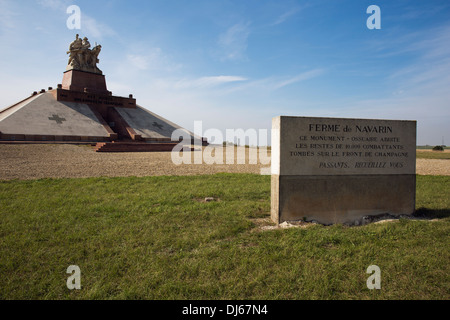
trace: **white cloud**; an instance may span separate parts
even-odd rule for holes
[[[90,37],[95,38],[100,40],[106,37],[112,37],[117,35],[114,29],[107,25],[98,21],[94,18],[87,14],[86,13],[81,6],[81,32]],[[63,11],[68,19],[67,8],[72,5],[73,5],[73,1],[63,0],[38,0],[37,3],[42,6],[57,11]]]
[[[19,14],[13,10],[11,3],[6,1],[0,1],[0,31],[5,31],[2,29],[8,29],[8,31],[14,29],[16,25],[15,21]]]
[[[250,34],[250,22],[244,23],[241,22],[234,25],[229,28],[223,33],[219,37],[218,43],[221,50],[221,54],[220,55],[222,60],[237,60],[244,59],[248,44],[248,38]]]
[[[434,145],[439,144],[443,136],[450,141],[450,103],[450,92],[449,88],[450,80],[450,25],[425,30],[397,37],[399,43],[404,44],[399,53],[393,39],[388,38],[385,48],[392,48],[391,52],[386,50],[387,54],[392,53],[397,54],[406,52],[414,57],[409,64],[392,70],[383,84],[391,90],[391,96],[387,96],[377,99],[370,99],[355,101],[348,103],[338,103],[338,107],[334,110],[322,109],[322,111],[332,115],[350,117],[383,118],[418,121],[418,145],[427,144]],[[404,41],[407,39],[411,40],[414,35],[414,41]]]
[[[70,4],[67,0],[38,0],[37,3],[42,6],[53,9],[54,10],[63,10],[65,11]]]
[[[290,78],[286,80],[283,80],[273,85],[273,89],[275,89],[276,90],[292,84],[310,79],[314,78],[323,74],[325,70],[321,69],[313,69],[315,70],[311,70]]]
[[[428,95],[435,98],[437,91],[446,96],[448,95],[448,85],[450,82],[450,25],[430,30],[423,32],[423,36],[410,44],[405,48],[413,52],[417,57],[413,62],[406,66],[393,71],[388,78],[389,82],[398,87],[397,89],[413,95]]]
[[[145,70],[149,68],[149,64],[150,64],[148,57],[141,55],[132,54],[128,54],[127,57],[127,62],[133,66],[134,67],[140,70]]]
[[[248,79],[238,76],[221,76],[217,76],[203,77],[196,79],[186,79],[180,80],[175,83],[175,88],[202,88],[213,87],[224,84],[238,82],[242,82]]]
[[[113,37],[117,35],[114,29],[113,29],[106,24],[100,22],[81,11],[81,30],[92,37],[100,40],[106,37]]]
[[[301,8],[300,7],[296,7],[292,9],[291,9],[278,17],[276,21],[271,24],[273,26],[284,23],[286,21],[292,16],[293,16],[299,12],[300,12]]]
[[[249,94],[251,92],[259,96],[263,93],[266,94],[280,89],[287,86],[300,82],[309,80],[319,76],[325,73],[325,69],[312,69],[314,70],[307,71],[295,76],[288,77],[286,76],[275,76],[252,80],[245,79],[248,81],[243,82],[236,86],[229,88],[225,88],[221,90],[221,94],[224,95],[230,94],[236,92],[241,92],[245,91]]]
[[[161,48],[140,48],[139,52],[145,51],[145,54],[139,53],[130,53],[126,55],[126,63],[134,68],[142,71],[147,70],[170,72],[178,70],[183,66],[179,63],[175,62],[166,54],[165,54]],[[133,49],[133,44],[129,46]]]

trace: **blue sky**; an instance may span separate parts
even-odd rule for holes
[[[0,53],[0,109],[24,98],[34,91],[60,84],[68,59],[66,52],[76,33],[102,45],[99,67],[106,76],[108,88],[115,95],[127,96],[132,92],[140,105],[192,131],[196,120],[203,120],[203,129],[216,128],[225,133],[225,129],[270,129],[272,118],[279,115],[418,120],[418,144],[441,145],[443,136],[446,144],[450,144],[450,1],[319,0],[309,1],[220,0],[76,1],[54,0],[0,0],[0,39],[2,46]],[[381,30],[369,30],[365,24],[370,15],[365,11],[373,3],[381,8]],[[67,8],[74,4],[81,8],[81,30],[67,29]]]

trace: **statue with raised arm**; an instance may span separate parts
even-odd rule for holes
[[[75,40],[70,44],[68,54],[69,54],[69,58],[68,65],[72,67],[71,69],[78,69],[81,67],[81,63],[80,58],[81,58],[82,40],[80,39],[78,33]]]
[[[98,56],[101,50],[101,46],[97,45],[91,50],[90,48],[91,46],[87,37],[82,40],[77,33],[75,40],[70,44],[68,53],[69,55],[69,59],[68,63],[67,70],[77,70],[95,73],[102,74],[102,71],[96,66],[99,61]]]

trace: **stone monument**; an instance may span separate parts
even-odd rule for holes
[[[68,63],[67,70],[77,70],[95,73],[102,74],[102,71],[97,67],[97,63],[99,63],[98,55],[100,54],[101,49],[101,45],[97,45],[92,49],[87,37],[82,40],[80,39],[78,33],[75,40],[70,44],[68,54],[70,55]]]
[[[364,217],[388,214],[396,216],[413,214],[415,209],[416,175],[416,121],[410,121],[294,117],[278,117],[273,119],[272,142],[272,188],[271,211],[272,219],[277,223],[302,220],[309,221],[316,221],[323,224],[361,224]]]
[[[69,59],[63,79],[62,86],[63,89],[77,91],[86,91],[104,94],[108,94],[105,77],[102,72],[96,65],[100,62],[98,56],[101,51],[101,45],[96,45],[92,50],[90,49],[91,45],[86,37],[82,40],[77,33],[75,40],[70,44],[68,53],[69,55]]]
[[[69,46],[69,58],[62,82],[55,89],[51,87],[33,92],[31,96],[5,109],[0,112],[0,141],[51,141],[76,143],[81,142],[103,142],[97,146],[97,151],[119,152],[142,151],[171,151],[181,141],[172,141],[172,133],[178,129],[184,130],[195,140],[201,139],[203,144],[207,145],[207,140],[197,136],[164,118],[136,104],[136,100],[131,94],[127,97],[114,96],[107,88],[105,77],[102,72],[97,66],[102,46],[98,45],[91,49],[91,44],[86,37],[81,39],[77,33],[75,40]]]

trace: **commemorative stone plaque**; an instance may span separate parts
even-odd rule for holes
[[[300,220],[315,221],[325,224],[343,223],[350,224],[359,223],[364,216],[387,214],[396,215],[413,214],[415,210],[416,170],[416,121],[322,118],[290,117],[278,117],[273,119],[272,142],[272,219],[277,223]]]

